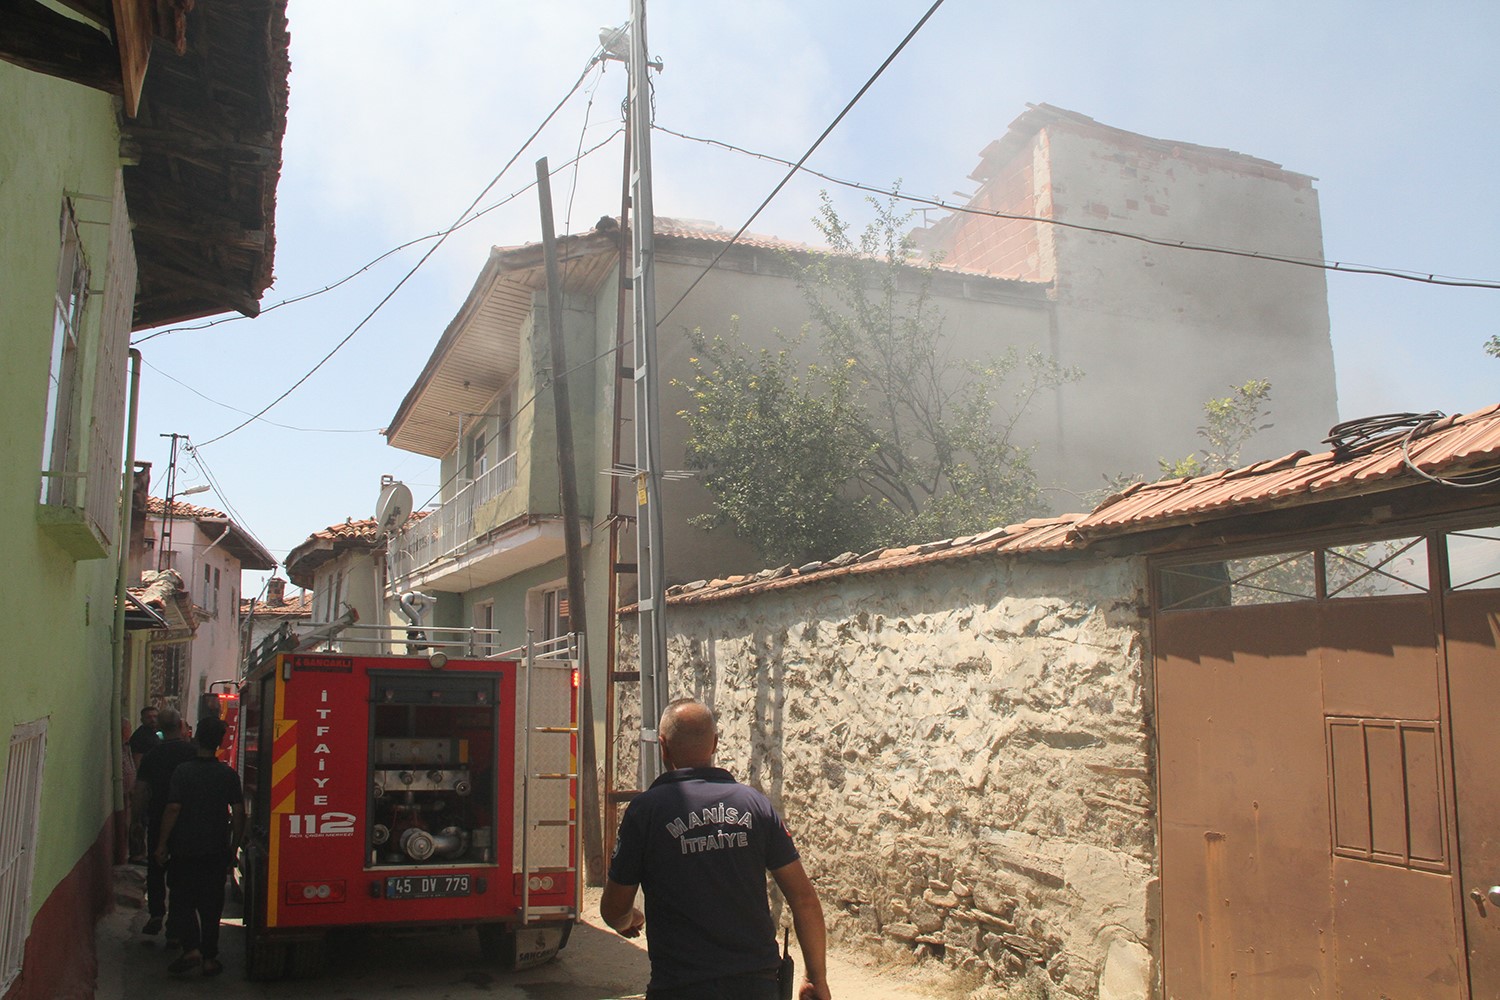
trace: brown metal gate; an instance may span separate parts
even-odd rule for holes
[[[1438,535],[1160,567],[1155,634],[1162,871],[1162,967],[1166,995],[1173,1000],[1332,997],[1413,1000],[1500,996],[1500,770],[1492,746],[1500,726],[1500,657],[1500,575],[1478,589],[1451,592],[1445,584],[1447,535]]]

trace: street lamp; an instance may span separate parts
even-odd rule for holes
[[[205,483],[190,487],[180,492],[169,492],[165,502],[165,510],[163,530],[158,549],[158,572],[163,571],[166,567],[165,563],[172,535],[172,526],[175,498],[202,493],[211,489],[210,485]]]

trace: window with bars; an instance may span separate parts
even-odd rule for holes
[[[1500,589],[1500,526],[1449,532],[1446,536],[1449,586],[1452,590]]]
[[[1427,593],[1430,573],[1427,538],[1413,536],[1163,567],[1158,577],[1161,611],[1235,607],[1305,601],[1382,597]]]
[[[7,990],[21,970],[28,932],[34,859],[33,846],[38,840],[38,822],[46,744],[47,721],[43,719],[15,727],[10,737],[3,796],[0,800],[0,995]]]

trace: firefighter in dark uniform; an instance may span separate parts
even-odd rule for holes
[[[803,956],[805,975],[797,995],[803,1000],[829,1000],[826,972],[826,931],[820,903],[787,830],[764,793],[737,782],[727,771],[712,765],[718,742],[715,720],[709,708],[690,698],[669,704],[658,726],[660,752],[667,771],[630,804],[621,823],[600,908],[602,919],[625,937],[634,937],[646,928],[651,971],[647,1000],[774,1000],[780,959],[767,896],[765,874],[770,872],[788,903]],[[637,888],[644,889],[645,914],[634,905]]]

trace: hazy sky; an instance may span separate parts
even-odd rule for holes
[[[1495,181],[1500,4],[1390,2],[1209,4],[1171,0],[1150,4],[949,0],[808,164],[836,176],[946,198],[973,191],[978,152],[1030,103],[1051,103],[1145,135],[1232,148],[1317,177],[1328,259],[1500,280],[1500,187]],[[598,28],[627,20],[629,0],[459,1],[291,0],[291,106],[277,210],[276,282],[262,306],[331,285],[392,247],[451,225],[573,83],[598,45]],[[218,488],[192,500],[228,510],[279,558],[319,527],[372,514],[382,472],[407,481],[420,504],[439,488],[435,461],[391,449],[380,435],[472,283],[490,247],[537,240],[537,196],[531,191],[456,233],[338,354],[261,421],[199,451]],[[656,83],[657,124],[795,160],[927,9],[930,0],[650,1],[648,42],[666,66]],[[279,395],[354,329],[432,242],[396,254],[336,291],[247,320],[170,333],[139,343],[146,359],[137,457],[154,463],[154,492],[163,495],[170,431],[206,444]],[[1500,361],[1484,356],[1500,293],[1331,273],[1327,276],[1341,418],[1404,410],[1467,411],[1496,401]],[[654,141],[657,213],[739,226],[780,177],[783,168],[658,134]],[[619,129],[627,74],[616,62],[598,71],[480,203],[487,207],[531,182],[538,156],[560,164]],[[570,217],[575,232],[618,210],[622,148],[617,137],[580,167]],[[793,182],[751,228],[811,242],[819,179]],[[567,226],[571,171],[553,178],[558,228]],[[178,491],[205,479],[191,457],[179,466]],[[837,206],[856,219],[863,213],[855,192],[834,191]]]

